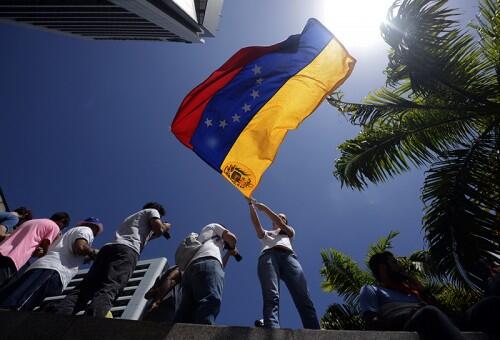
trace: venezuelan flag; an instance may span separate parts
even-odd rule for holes
[[[251,196],[266,169],[270,166],[288,130],[296,129],[304,119],[310,115],[327,95],[341,84],[350,75],[356,60],[351,57],[338,40],[317,20],[310,18],[301,34],[291,36],[286,40],[272,46],[243,48],[187,95],[174,118],[171,128],[177,138],[235,186],[247,197]]]

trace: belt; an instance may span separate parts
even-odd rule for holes
[[[195,264],[199,262],[202,262],[206,260],[214,260],[220,263],[218,259],[216,257],[212,256],[203,256],[205,257],[198,258],[191,262],[188,266],[188,267],[193,264]]]
[[[262,252],[262,254],[275,251],[289,254],[294,254],[294,251],[290,249],[286,248],[278,247],[273,247],[268,249],[267,249]]]

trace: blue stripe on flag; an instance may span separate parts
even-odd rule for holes
[[[220,172],[220,166],[229,151],[241,132],[253,117],[274,95],[286,82],[290,78],[296,74],[311,62],[319,54],[332,38],[332,34],[315,20],[311,20],[305,28],[301,35],[290,36],[279,50],[263,56],[250,63],[227,85],[223,88],[213,97],[203,113],[201,120],[191,140],[195,152],[206,162],[216,170]]]

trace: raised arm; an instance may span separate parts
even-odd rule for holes
[[[78,238],[73,244],[73,253],[80,256],[86,256],[93,257],[95,253],[95,252],[90,246],[87,240],[82,238]]]
[[[153,301],[149,308],[149,312],[157,308],[163,299],[176,285],[180,283],[182,275],[180,270],[177,266],[176,268],[172,269],[169,273],[165,275],[158,281],[155,284],[145,295],[145,299],[152,300]]]
[[[238,254],[238,250],[236,248],[234,249],[228,249],[224,255],[222,259],[223,268],[225,268],[226,267],[229,260],[231,256],[235,256]]]
[[[281,217],[264,204],[259,202],[254,202],[254,206],[265,213],[271,220],[274,224],[278,226],[282,231],[286,233],[289,238],[293,237],[294,233],[293,229],[284,222]]]
[[[265,236],[265,231],[261,224],[257,213],[255,207],[255,201],[253,198],[249,198],[251,199],[248,199],[250,214],[251,219],[253,224],[258,238],[261,239]]]
[[[235,235],[236,234],[234,234],[228,230],[224,230],[223,234],[222,235],[222,239],[226,242],[229,247],[229,248],[233,249],[237,247],[236,246],[237,239]]]
[[[159,236],[163,234],[166,231],[170,230],[172,224],[165,222],[158,218],[152,218],[149,220],[149,224],[155,236]]]
[[[230,256],[230,252],[231,251],[227,250],[224,255],[222,259],[222,264],[223,268],[225,268],[228,262],[231,255]]]

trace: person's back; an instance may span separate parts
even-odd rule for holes
[[[94,239],[94,235],[91,229],[86,226],[77,226],[68,231],[50,247],[47,254],[33,263],[28,270],[38,268],[55,270],[59,273],[64,290],[71,280],[77,273],[80,266],[84,263],[85,257],[75,253],[73,249],[76,240],[81,239],[85,240],[90,247]]]
[[[198,241],[202,244],[188,263],[182,274],[182,296],[180,304],[175,317],[175,321],[179,322],[203,324],[214,324],[217,316],[219,312],[222,298],[224,275],[224,262],[222,256],[225,242],[230,249],[235,249],[236,241],[236,236],[220,224],[212,223],[202,229],[198,237]]]
[[[200,258],[212,257],[218,260],[222,264],[222,256],[224,245],[224,241],[221,235],[227,230],[219,224],[215,223],[211,223],[203,228],[200,232],[198,239],[203,244],[195,255],[191,260],[191,263]]]
[[[56,239],[60,232],[59,226],[53,221],[49,219],[34,219],[24,223],[19,227],[5,240],[0,245],[0,254],[5,257],[9,257],[13,262],[18,270],[25,264],[42,241],[46,239],[52,242]]]
[[[110,242],[110,244],[120,244],[125,245],[131,248],[139,254],[141,253],[147,243],[153,236],[153,232],[150,225],[151,219],[160,219],[160,212],[156,209],[147,208],[139,211],[125,218],[116,231],[116,236],[114,241]]]
[[[0,307],[9,309],[29,311],[40,305],[44,298],[51,296],[60,295],[67,286],[71,280],[77,273],[79,267],[86,258],[92,258],[96,251],[90,247],[94,237],[102,231],[103,227],[98,218],[92,217],[80,222],[76,227],[70,230],[49,247],[47,254],[36,261],[21,275],[10,283],[0,291]]]

